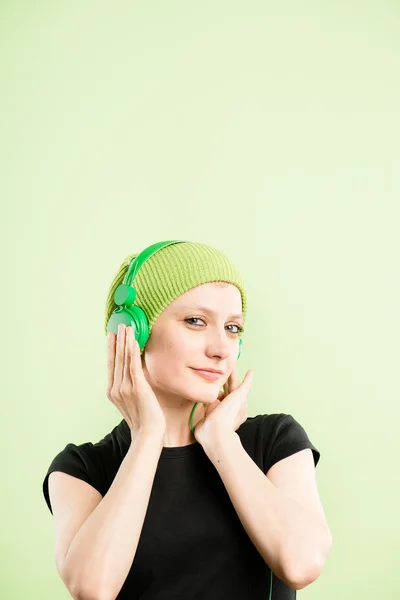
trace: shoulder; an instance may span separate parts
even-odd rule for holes
[[[88,441],[81,443],[68,442],[64,448],[55,455],[47,469],[42,485],[43,494],[50,511],[51,509],[48,486],[48,480],[51,473],[55,471],[60,471],[71,475],[88,483],[100,492],[104,497],[121,463],[129,445],[126,439],[126,433],[122,425],[123,421],[97,442]]]
[[[89,483],[103,495],[103,485],[101,479],[101,469],[99,468],[98,457],[96,450],[91,442],[86,442],[81,444],[77,444],[70,442],[53,458],[48,468],[42,483],[42,491],[50,512],[52,512],[49,493],[49,486],[48,482],[50,474],[57,471],[68,474]]]
[[[320,451],[313,445],[305,428],[293,415],[284,413],[274,413],[270,414],[260,414],[248,418],[237,431],[245,448],[247,449],[249,453],[258,458],[257,462],[264,473],[274,464],[282,459],[306,448],[310,448],[313,453],[315,467],[320,460]]]
[[[253,416],[249,416],[245,422],[240,427],[238,431],[243,438],[251,437],[255,436],[265,438],[272,435],[276,432],[279,423],[283,422],[284,417],[290,416],[283,413],[275,413],[271,414],[260,414]]]

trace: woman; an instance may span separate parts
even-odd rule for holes
[[[177,241],[157,250],[138,269],[132,286],[136,291],[135,305],[144,310],[148,325],[148,338],[142,348],[136,338],[141,339],[134,326],[120,327],[117,336],[107,327],[118,310],[114,293],[139,255],[130,255],[123,261],[111,285],[106,304],[105,330],[108,334],[108,396],[124,419],[97,443],[68,444],[52,461],[43,483],[43,492],[55,524],[55,554],[58,571],[73,597],[81,600],[142,599],[261,599],[288,600],[319,576],[332,542],[317,490],[314,471],[320,456],[301,425],[290,415],[282,413],[247,417],[247,400],[254,372],[248,371],[242,383],[237,375],[236,363],[247,310],[247,296],[241,274],[224,254],[206,244]]]

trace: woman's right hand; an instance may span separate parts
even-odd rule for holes
[[[159,436],[163,439],[166,428],[166,424],[164,414],[157,398],[151,387],[147,381],[143,372],[139,345],[135,337],[131,326],[126,327],[122,324],[119,328],[117,337],[112,331],[108,335],[107,367],[108,374],[107,397],[120,411],[130,428],[132,433],[138,433],[147,436]]]

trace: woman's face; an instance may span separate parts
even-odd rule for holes
[[[238,332],[243,324],[241,296],[239,289],[232,284],[217,282],[201,284],[175,299],[163,312],[154,324],[151,334],[142,354],[142,361],[144,373],[154,392],[166,397],[178,396],[196,402],[212,403],[217,398],[219,390],[227,380],[235,365],[239,350],[239,341]],[[209,380],[197,374],[193,369],[218,369],[223,372],[216,380]]]

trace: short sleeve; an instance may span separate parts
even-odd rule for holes
[[[320,460],[320,452],[312,443],[302,425],[291,415],[281,413],[278,417],[277,421],[272,429],[266,437],[266,442],[264,459],[265,473],[277,462],[295,453],[308,448],[312,450],[315,468]]]
[[[101,466],[94,445],[90,442],[78,445],[70,443],[53,459],[48,469],[42,485],[43,493],[50,512],[53,513],[50,501],[48,486],[48,479],[51,472],[57,471],[61,471],[82,480],[86,482],[96,489],[104,496],[104,485]]]

